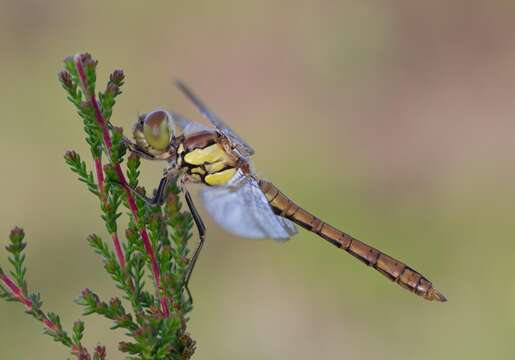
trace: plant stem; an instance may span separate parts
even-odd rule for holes
[[[7,275],[2,272],[1,274],[0,272],[0,280],[7,286],[11,293],[13,297],[14,297],[27,308],[28,311],[31,311],[33,306],[32,301],[24,296],[23,292],[21,290]]]
[[[106,195],[104,191],[104,176],[101,157],[100,156],[97,158],[95,158],[95,166],[97,178],[98,188],[100,196],[102,201],[105,201]]]
[[[95,167],[97,178],[98,188],[101,202],[107,203],[107,195],[105,192],[104,181],[105,181],[104,177],[104,173],[102,163],[101,155],[100,155],[94,159],[95,163]],[[125,269],[125,258],[117,232],[112,233],[112,239],[116,254],[120,265],[122,269]]]
[[[115,248],[115,252],[116,254],[122,270],[125,270],[125,258],[123,252],[117,232],[116,232],[112,234],[112,238],[113,244]]]
[[[79,54],[74,57],[75,64],[80,80],[83,91],[85,96],[92,106],[94,110],[97,123],[102,130],[103,140],[108,156],[110,156],[112,145],[111,137],[103,115],[94,92],[90,93],[88,85],[88,80],[84,68],[81,55]],[[139,231],[142,238],[145,250],[151,261],[151,265],[154,278],[158,292],[161,293],[161,276],[154,250],[147,232],[145,226],[141,226]],[[139,226],[138,208],[130,190],[122,170],[119,164],[112,163],[114,170],[118,178],[119,182],[126,192],[127,200],[135,221]],[[169,310],[168,303],[165,296],[161,296],[160,301],[164,317],[169,317]]]
[[[23,294],[23,292],[14,282],[11,278],[1,271],[0,272],[0,279],[5,285],[9,290],[12,296],[25,306],[28,312],[32,312],[34,309],[33,302]],[[41,321],[49,330],[54,331],[59,330],[59,326],[51,321],[43,312],[38,312],[41,317]]]

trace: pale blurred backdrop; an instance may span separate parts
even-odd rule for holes
[[[137,114],[161,105],[203,121],[173,85],[173,78],[184,79],[258,151],[253,160],[259,172],[308,209],[338,227],[403,260],[429,277],[450,299],[446,304],[426,302],[393,284],[343,252],[304,231],[286,245],[233,238],[207,219],[208,241],[190,285],[196,299],[189,329],[199,344],[195,359],[512,359],[515,354],[515,238],[515,3],[511,1],[232,1],[0,1],[0,142],[1,176],[0,234],[4,245],[10,228],[17,223],[28,232],[29,286],[42,293],[46,309],[60,313],[67,329],[82,311],[73,301],[84,287],[91,287],[107,298],[117,293],[85,239],[92,231],[107,237],[99,217],[98,204],[68,169],[62,158],[65,150],[76,149],[88,157],[80,122],[55,78],[64,56],[87,50],[99,60],[99,82],[103,84],[109,71],[123,67],[128,78],[112,121],[128,130]],[[41,334],[42,326],[24,314],[20,305],[1,302],[0,307],[0,359],[65,359],[68,355],[62,347]],[[122,359],[115,346],[124,333],[108,331],[109,322],[88,318],[85,339],[91,347],[100,341],[108,344],[109,359]],[[161,164],[144,164],[143,179],[148,186],[157,185]]]

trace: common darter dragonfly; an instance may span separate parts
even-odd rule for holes
[[[445,296],[433,287],[432,283],[418,271],[330,225],[298,205],[269,181],[259,178],[254,171],[250,159],[255,150],[250,146],[216,115],[182,82],[176,82],[179,89],[215,128],[209,128],[175,113],[160,108],[139,117],[133,129],[134,142],[126,140],[130,150],[147,159],[167,161],[168,165],[152,200],[152,204],[163,204],[168,182],[173,179],[177,179],[185,195],[185,198],[199,232],[200,241],[191,258],[189,270],[185,277],[185,286],[189,293],[187,286],[194,266],[205,241],[205,226],[195,207],[187,187],[187,183],[199,183],[204,185],[201,194],[204,205],[210,216],[227,231],[239,236],[253,239],[270,238],[280,241],[288,240],[298,232],[295,224],[319,236],[338,248],[342,249],[378,271],[389,279],[415,294],[427,299],[443,302],[447,300]],[[176,133],[178,127],[180,132]]]

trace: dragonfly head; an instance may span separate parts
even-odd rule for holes
[[[153,154],[163,153],[168,151],[174,135],[174,124],[173,119],[170,113],[161,109],[157,109],[149,113],[140,116],[134,127],[134,139],[139,146]]]
[[[148,145],[157,150],[163,151],[167,149],[171,141],[174,132],[171,114],[161,109],[157,109],[147,114],[143,120],[143,133]]]

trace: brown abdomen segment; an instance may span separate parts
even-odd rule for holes
[[[393,258],[337,229],[311,214],[297,205],[279,190],[276,186],[269,182],[264,180],[260,180],[259,184],[268,201],[275,213],[290,220],[304,228],[318,235],[337,247],[343,249],[367,265],[371,266],[391,280],[397,283],[406,289],[430,301],[434,300],[443,302],[447,300],[445,296],[435,289],[430,281],[421,274],[400,261]]]

